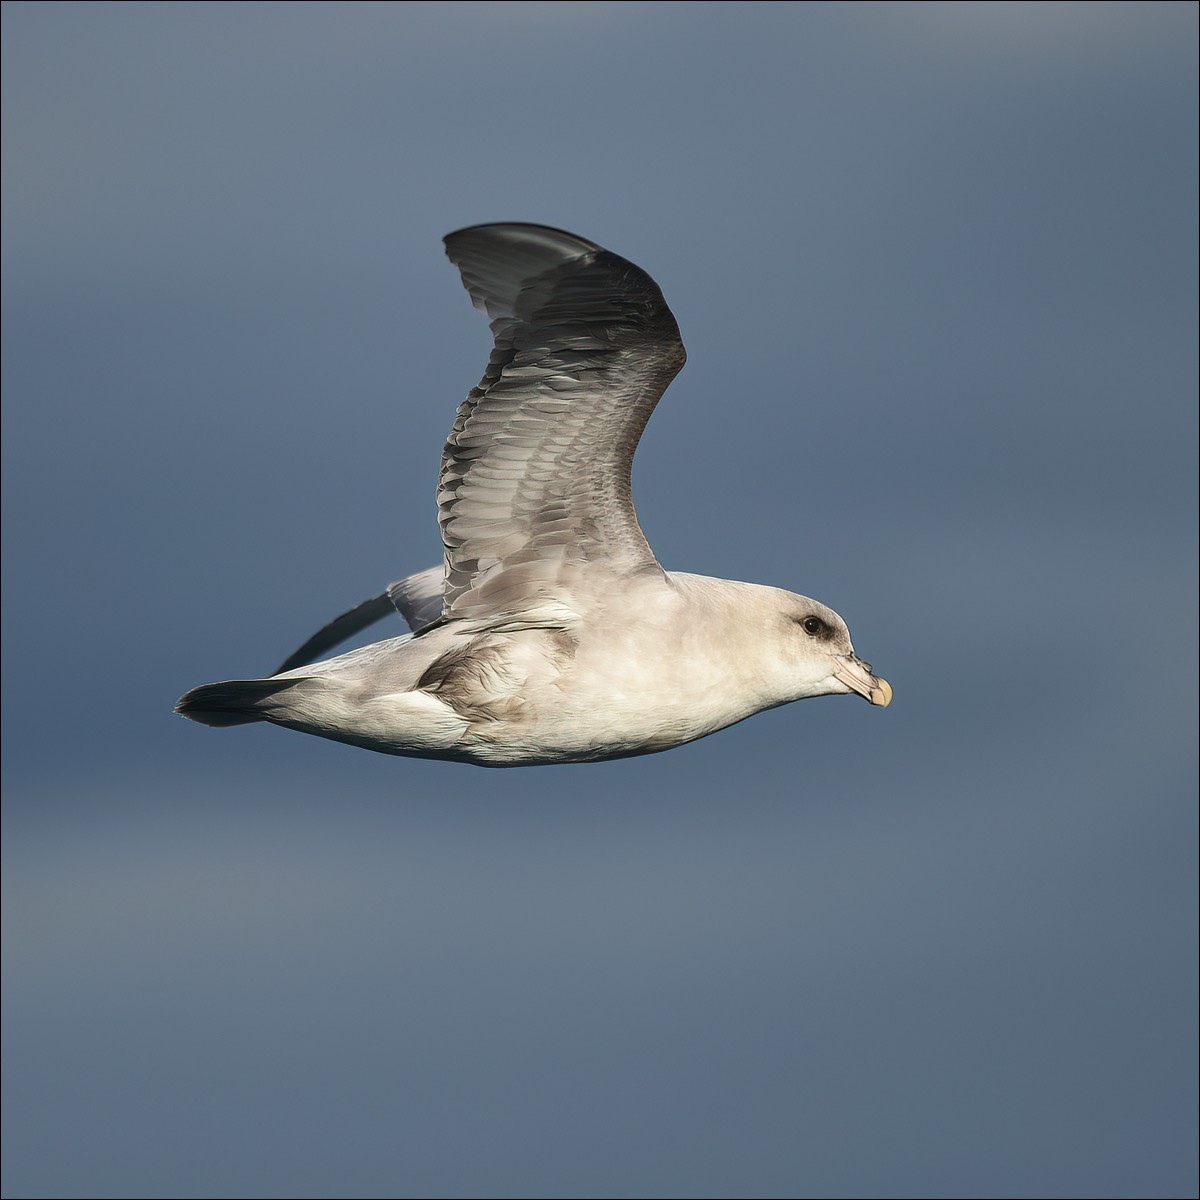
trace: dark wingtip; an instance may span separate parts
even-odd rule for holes
[[[316,633],[286,659],[271,675],[277,676],[291,670],[307,665],[331,649],[395,611],[390,595],[386,591],[363,602],[339,616]]]
[[[604,250],[602,246],[571,232],[555,227],[531,222],[494,222],[465,227],[447,234],[442,239],[448,251],[454,241],[477,235],[502,239],[506,236],[511,239],[549,243],[561,250],[575,249],[578,254]]]

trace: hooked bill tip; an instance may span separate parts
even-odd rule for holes
[[[882,707],[887,707],[891,702],[893,693],[890,684],[884,679],[876,677],[877,686],[872,688],[869,699],[872,704]]]

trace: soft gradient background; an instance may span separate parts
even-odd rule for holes
[[[7,906],[6,1197],[1194,1196],[1195,1192],[1195,6],[1191,4],[10,4],[5,4],[5,771]],[[375,755],[264,726],[211,732],[171,715],[176,696],[199,682],[267,671],[328,617],[438,555],[432,485],[454,406],[482,372],[490,337],[440,250],[445,231],[497,218],[551,222],[600,241],[653,273],[679,318],[691,358],[648,430],[634,480],[644,525],[666,566],[789,586],[837,606],[897,696],[889,711],[834,698],[782,708],[671,754],[598,766],[497,772]]]

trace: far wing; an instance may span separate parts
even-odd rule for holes
[[[444,568],[439,565],[390,584],[386,591],[357,605],[322,628],[281,664],[273,674],[277,675],[311,663],[353,636],[385,617],[398,612],[414,632],[418,632],[440,618],[442,609],[442,587]]]

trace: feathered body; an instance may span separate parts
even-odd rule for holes
[[[461,405],[443,455],[437,496],[445,563],[399,581],[320,630],[269,679],[224,682],[193,689],[177,710],[202,724],[229,725],[261,720],[387,753],[504,766],[587,761],[655,752],[693,740],[769,707],[807,696],[853,692],[885,705],[891,692],[855,655],[843,620],[817,601],[770,587],[663,571],[638,526],[630,489],[631,460],[645,422],[685,357],[675,322],[657,286],[641,269],[581,238],[535,225],[478,226],[447,237],[447,248],[474,300],[490,316],[496,343],[483,379]],[[311,660],[392,610],[404,616],[414,632],[323,661]]]

